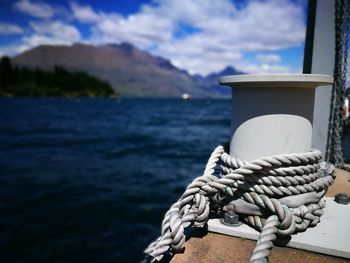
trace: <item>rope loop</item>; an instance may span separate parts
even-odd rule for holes
[[[273,246],[273,241],[279,236],[288,236],[316,225],[320,221],[325,205],[323,197],[329,185],[333,183],[335,178],[334,167],[326,164],[320,165],[321,152],[315,149],[305,153],[284,154],[265,157],[249,162],[234,158],[224,151],[224,146],[218,146],[211,155],[202,176],[195,178],[189,185],[178,201],[172,205],[164,217],[161,234],[159,238],[149,245],[145,252],[155,261],[160,261],[166,253],[172,253],[182,251],[185,240],[185,229],[189,227],[203,227],[207,222],[214,203],[223,211],[229,204],[239,214],[243,221],[260,231],[260,236],[249,262],[265,262],[270,254]]]

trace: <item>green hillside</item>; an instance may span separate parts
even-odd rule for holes
[[[71,72],[66,70],[60,66],[54,66],[51,71],[44,71],[38,68],[32,69],[16,66],[12,66],[11,60],[7,57],[3,57],[0,61],[0,96],[55,96],[88,97],[103,97],[115,95],[117,93],[113,90],[108,82],[100,80],[95,77],[91,76],[84,72]]]
[[[120,44],[114,44],[98,46],[83,44],[74,44],[70,46],[62,45],[41,45],[17,55],[13,59],[14,65],[35,69],[36,68],[46,71],[52,70],[55,65],[59,65],[70,71],[83,71],[99,79],[107,81],[116,92],[122,95],[128,96],[155,97],[181,97],[182,94],[187,93],[192,95],[192,97],[220,97],[231,89],[224,87],[218,87],[217,80],[213,81],[216,86],[212,90],[212,81],[207,82],[206,78],[200,78],[196,79],[187,72],[174,66],[169,60],[155,56],[145,51],[140,50],[128,43],[122,43]]]

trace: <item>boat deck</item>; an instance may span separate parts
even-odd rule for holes
[[[172,263],[213,262],[248,262],[256,243],[256,241],[213,233],[204,230],[200,231],[196,231],[192,237],[185,243],[185,249],[184,253],[176,254],[171,261]],[[269,258],[269,262],[286,262],[290,263],[309,262],[316,262],[321,263],[332,262],[336,263],[345,262],[350,262],[348,259],[336,257],[285,247],[280,247],[274,246],[271,256]],[[329,189],[326,196],[332,197],[341,192],[350,195],[350,173],[339,169],[337,169],[337,177],[334,184]]]

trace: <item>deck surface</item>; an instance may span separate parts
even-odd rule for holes
[[[208,262],[208,263],[225,262],[248,262],[256,243],[257,242],[241,238],[227,236],[210,232],[208,233],[204,232],[190,238],[185,244],[185,249],[184,253],[176,254],[170,262],[177,263]],[[350,260],[301,250],[290,248],[273,246],[272,254],[269,258],[269,262],[284,262],[288,263],[307,262],[317,262],[321,263],[330,262],[338,263],[343,262],[350,262]],[[335,182],[329,189],[326,196],[333,196],[336,194],[341,192],[350,195],[350,173],[337,169],[337,177]],[[349,241],[350,239],[350,232],[349,234]]]

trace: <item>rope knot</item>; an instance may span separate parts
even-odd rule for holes
[[[205,196],[200,194],[196,194],[194,198],[194,206],[197,211],[196,212],[196,216],[194,224],[197,227],[201,227],[206,224],[207,220],[208,219],[210,210],[209,205],[209,201],[208,197]]]
[[[170,214],[169,226],[172,238],[172,244],[171,246],[174,251],[180,251],[182,248],[185,241],[184,228],[180,217],[178,213],[174,212]]]
[[[224,199],[236,203],[236,212],[242,214],[242,219],[262,232],[252,257],[251,262],[259,262],[263,259],[267,258],[273,245],[272,241],[276,239],[276,235],[288,236],[297,231],[301,231],[318,223],[325,204],[322,198],[328,186],[334,181],[333,172],[330,167],[325,168],[324,176],[319,178],[319,163],[321,155],[318,150],[302,153],[288,154],[265,157],[251,162],[243,161],[234,158],[224,151],[222,147],[217,147],[210,156],[203,175],[193,180],[181,197],[167,212],[162,223],[161,236],[148,247],[145,252],[157,260],[161,260],[167,251],[176,252],[181,251],[185,241],[185,228],[192,226],[201,227],[205,225],[209,217],[210,209],[210,202],[217,200],[223,205]],[[221,175],[217,176],[217,167],[221,164]]]

